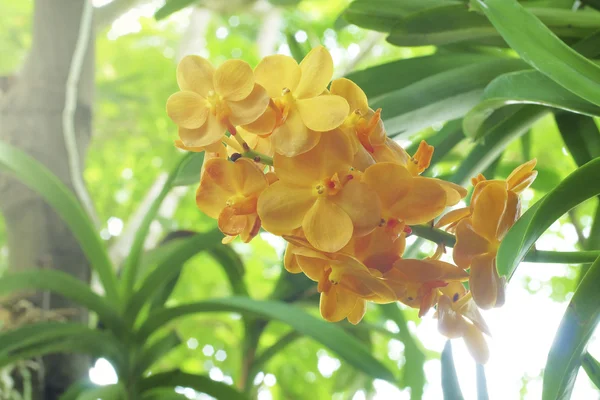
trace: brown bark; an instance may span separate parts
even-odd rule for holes
[[[8,90],[0,99],[0,139],[24,150],[47,167],[68,186],[72,188],[68,159],[63,137],[62,113],[65,102],[65,87],[76,42],[84,1],[78,0],[35,0],[32,46],[28,57],[16,80],[12,82]],[[0,179],[0,207],[5,219],[8,239],[10,269],[16,271],[31,268],[48,268],[59,269],[87,282],[90,278],[89,266],[77,242],[65,224],[39,196],[12,178],[2,175]],[[55,399],[75,380],[87,375],[90,359],[79,355],[58,355],[44,358],[45,377],[37,383],[35,398],[44,399]],[[93,37],[92,33],[79,84],[75,126],[81,164],[90,138],[93,83]],[[48,293],[37,293],[29,298],[36,306],[44,309],[73,308],[77,310],[71,318],[83,322],[87,320],[87,312],[57,295]]]

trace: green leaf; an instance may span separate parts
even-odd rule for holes
[[[468,112],[463,121],[465,136],[477,139],[481,138],[485,132],[480,131],[484,121],[497,110],[507,105],[524,104],[536,104],[590,116],[600,116],[600,107],[585,100],[560,86],[549,78],[533,70],[530,71],[520,71],[502,75],[492,81],[486,88],[481,102]]]
[[[0,143],[0,167],[8,171],[26,185],[44,198],[69,227],[77,240],[93,269],[97,272],[109,300],[115,304],[119,304],[119,296],[116,277],[104,244],[98,235],[92,222],[76,197],[55,175],[39,162],[20,150],[5,143]]]
[[[528,63],[548,77],[577,95],[595,104],[600,106],[600,67],[571,48],[557,37],[537,18],[515,0],[470,0],[484,13],[510,46]]]
[[[130,301],[127,305],[125,314],[127,320],[134,322],[139,312],[149,301],[162,286],[167,283],[179,273],[185,262],[200,252],[216,246],[220,246],[223,235],[217,228],[206,233],[199,233],[187,239],[181,239],[177,241],[177,245],[172,248],[170,254],[165,254],[156,267],[145,279],[137,290],[133,294]]]
[[[143,252],[143,247],[152,222],[156,216],[162,203],[172,188],[174,180],[176,179],[182,166],[188,164],[190,159],[197,158],[196,153],[189,152],[178,161],[166,180],[160,193],[154,200],[138,229],[135,235],[134,240],[129,253],[123,265],[122,274],[122,283],[121,288],[124,294],[126,302],[123,303],[124,305],[128,303],[136,280],[140,262],[140,258]]]
[[[591,267],[577,288],[564,315],[549,353],[544,373],[542,399],[549,400],[570,398],[586,347],[600,319],[600,292],[597,287],[600,280],[600,256]],[[543,209],[544,203],[539,210]]]
[[[582,166],[596,157],[600,157],[600,133],[593,119],[585,116],[569,113],[555,113],[555,119],[562,138],[573,158],[578,166]]]
[[[396,336],[404,345],[404,354],[406,361],[402,371],[401,380],[403,387],[411,387],[411,399],[421,399],[426,381],[424,369],[424,365],[426,358],[420,346],[408,329],[406,319],[401,309],[394,303],[381,305],[379,307],[385,317],[391,320],[398,326],[399,330]]]
[[[583,358],[582,362],[582,366],[589,378],[599,390],[600,388],[600,363],[588,353],[586,353]]]
[[[158,9],[154,15],[155,19],[158,20],[163,19],[174,13],[195,3],[199,0],[168,0],[160,9]]]
[[[438,163],[456,147],[465,137],[462,130],[462,120],[454,120],[448,122],[437,132],[426,138],[427,143],[435,148],[431,161],[429,169],[424,174],[431,177],[432,171],[432,167]],[[415,141],[405,150],[410,154],[415,154],[421,141]]]
[[[75,353],[80,353],[98,357],[104,357],[110,360],[112,364],[118,372],[126,371],[127,367],[127,352],[120,341],[108,332],[88,329],[87,331],[80,331],[76,335],[63,337],[43,342],[36,343],[19,348],[12,352],[0,355],[0,368],[20,360],[24,360],[49,354],[64,353],[68,354]]]
[[[212,258],[213,258],[223,267],[228,279],[233,294],[240,296],[249,296],[248,290],[244,282],[245,267],[241,258],[238,253],[234,251],[232,247],[224,245],[220,245],[210,248],[208,251]]]
[[[462,4],[458,1],[442,0],[358,0],[351,3],[349,7],[345,10],[343,16],[348,22],[364,28],[384,32],[389,32],[397,23],[400,18],[418,11],[442,5],[451,4]]]
[[[70,385],[68,389],[60,396],[59,400],[77,400],[78,396],[84,392],[91,389],[98,388],[98,386],[94,384],[88,379],[82,379]]]
[[[296,40],[295,35],[291,32],[286,32],[286,41],[293,57],[297,63],[301,63],[307,53],[302,45]]]
[[[94,293],[87,284],[62,271],[45,269],[33,269],[25,271],[5,273],[0,279],[0,295],[12,293],[19,291],[30,290],[48,290],[60,294],[66,298],[80,305],[84,306],[89,310],[95,312],[103,323],[112,330],[120,337],[126,334],[126,328],[124,322],[110,303],[104,298]]]
[[[178,393],[173,390],[175,389],[159,388],[160,389],[151,390],[145,393],[141,398],[143,400],[186,400],[189,398],[182,394]]]
[[[133,376],[141,376],[157,361],[176,347],[182,343],[176,332],[171,332],[144,348],[135,365],[134,369]]]
[[[441,366],[442,388],[444,400],[462,400],[463,397],[458,380],[453,359],[451,341],[447,340],[441,355]]]
[[[572,208],[584,201],[600,194],[600,158],[596,158],[578,169],[565,178],[560,184],[526,212],[509,231],[499,247],[497,259],[498,274],[510,277],[525,255],[536,241],[545,231],[553,223]]]
[[[483,89],[497,76],[505,73],[519,70],[527,67],[522,61],[514,59],[499,59],[491,61],[478,63],[446,71],[426,78],[408,86],[372,100],[370,106],[374,109],[383,108],[382,114],[388,135],[404,137],[437,123],[462,117],[479,102]]]
[[[126,388],[120,383],[114,384],[98,387],[87,390],[83,392],[76,397],[76,400],[128,400],[127,392]]]
[[[453,182],[464,186],[470,179],[487,168],[504,150],[512,141],[518,138],[527,132],[533,124],[548,113],[546,108],[539,106],[517,106],[513,114],[492,128],[485,136],[485,140],[477,143],[467,156],[460,164],[454,175],[449,179]]]
[[[299,308],[282,302],[254,300],[246,297],[230,297],[221,299],[215,299],[159,310],[150,314],[147,320],[139,329],[138,338],[142,342],[155,331],[168,322],[181,317],[204,312],[233,312],[261,317],[282,322],[290,326],[299,332],[316,340],[330,349],[351,365],[371,376],[393,382],[395,377],[381,362],[374,358],[366,348],[357,340],[338,326],[313,317]]]
[[[477,54],[435,54],[427,56],[404,59],[378,65],[348,74],[347,78],[358,84],[372,102],[379,97],[388,93],[411,85],[416,82],[440,73],[462,67],[478,63],[502,59],[496,56]]]
[[[246,396],[227,384],[220,382],[213,381],[208,376],[190,374],[177,370],[174,370],[166,372],[158,373],[150,376],[140,381],[139,386],[140,393],[149,392],[157,388],[167,387],[172,388],[176,386],[189,387],[199,392],[205,393],[219,400],[248,400]]]
[[[471,11],[463,4],[446,4],[429,8],[398,18],[398,23],[393,26],[387,39],[389,43],[399,46],[407,46],[444,45],[467,41],[476,44],[498,46],[506,46],[506,42],[502,38],[497,31],[483,15]],[[593,12],[540,8],[529,8],[529,10],[551,29],[551,31],[565,40],[572,41],[586,37],[592,34],[600,28],[600,14]]]
[[[477,391],[477,400],[489,400],[489,396],[488,391],[484,365],[476,364]]]
[[[174,179],[173,178],[172,186],[186,186],[199,184],[200,178],[200,174],[204,159],[205,152],[201,152],[197,153],[192,153],[182,161]]]

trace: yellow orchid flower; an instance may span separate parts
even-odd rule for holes
[[[251,123],[264,113],[269,103],[269,98],[266,90],[255,82],[253,71],[246,62],[239,60],[227,60],[215,70],[208,60],[198,56],[186,56],[180,62],[177,69],[177,81],[181,90],[168,98],[167,103],[167,113],[179,128],[179,136],[183,144],[188,147],[205,147],[219,142],[228,129],[232,132],[232,127]]]
[[[198,208],[210,217],[217,219],[219,228],[223,233],[234,238],[239,235],[244,242],[248,242],[258,234],[261,225],[256,210],[257,203],[259,194],[268,187],[268,179],[252,160],[244,159],[238,159],[235,163],[221,158],[213,158],[205,163],[204,169],[196,195],[196,201]],[[233,238],[226,238],[226,242]]]
[[[279,180],[271,185],[260,195],[258,203],[258,213],[266,230],[279,235],[289,234],[301,226],[307,239],[318,250],[332,252],[342,249],[350,240],[353,235],[366,235],[380,224],[380,204],[376,194],[364,183],[354,177],[350,170],[353,157],[349,140],[343,132],[336,130],[324,134],[317,146],[311,150],[298,156],[289,158],[276,153],[274,157],[274,169]]]
[[[379,271],[380,273],[384,273],[390,270],[395,262],[401,258],[406,245],[406,236],[401,227],[399,233],[391,234],[387,230],[386,226],[376,228],[373,232],[365,236],[354,238],[342,251],[348,252],[359,260],[370,269]]]
[[[446,192],[436,180],[412,175],[407,168],[397,163],[383,162],[371,166],[363,173],[363,181],[378,195],[382,205],[382,223],[386,224],[391,227],[403,222],[409,225],[425,223],[440,215],[446,206],[447,198]]]
[[[376,271],[372,271],[353,257],[342,253],[327,253],[318,251],[300,237],[284,237],[290,242],[286,251],[286,269],[296,272],[300,270],[305,273],[308,278],[318,283],[318,290],[321,294],[320,303],[320,310],[323,318],[334,323],[347,318],[351,323],[356,324],[362,319],[366,310],[366,300],[378,303],[389,303],[396,300],[395,294],[383,281],[378,275]]]
[[[449,338],[463,338],[470,353],[477,363],[484,364],[489,360],[489,349],[485,339],[483,333],[489,334],[489,329],[471,298],[465,294],[465,290],[462,284],[458,283],[451,283],[446,287],[441,289],[442,293],[438,300],[437,307],[438,328],[439,332]],[[462,290],[460,292],[459,285]]]
[[[321,45],[310,51],[299,65],[293,58],[283,55],[274,55],[265,57],[254,70],[256,81],[265,88],[272,100],[269,109],[255,122],[243,127],[250,132],[262,134],[272,133],[271,138],[276,153],[290,157],[305,153],[317,145],[323,132],[328,132],[340,126],[348,114],[348,104],[345,99],[339,96],[327,94],[326,89],[333,75],[333,61],[328,51]]]
[[[464,269],[470,268],[470,287],[475,301],[479,307],[486,309],[500,305],[498,301],[503,299],[504,283],[498,274],[496,267],[496,254],[501,241],[520,215],[520,200],[517,194],[508,190],[506,181],[487,181],[479,184],[487,183],[479,193],[474,205],[471,217],[462,219],[456,226],[456,243],[453,253],[455,264]]]
[[[349,104],[349,113],[340,128],[351,137],[356,153],[361,145],[370,153],[374,153],[374,146],[385,144],[386,132],[381,117],[381,109],[374,111],[369,108],[367,97],[360,87],[350,80],[343,78],[339,78],[332,82],[330,90],[333,95],[338,95],[344,98]]]

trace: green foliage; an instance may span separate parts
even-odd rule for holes
[[[451,341],[447,340],[441,356],[442,370],[441,368],[442,386],[444,396],[444,400],[461,400],[464,398],[462,394],[456,373],[453,357]]]

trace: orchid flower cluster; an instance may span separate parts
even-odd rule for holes
[[[253,69],[242,60],[228,60],[215,69],[205,58],[187,55],[177,67],[177,80],[181,90],[167,100],[167,112],[179,129],[178,148],[206,154],[196,198],[198,209],[217,221],[227,243],[239,236],[245,243],[253,239],[262,229],[284,238],[288,243],[284,258],[285,269],[292,273],[303,273],[318,284],[321,317],[332,322],[344,320],[358,324],[365,314],[368,302],[383,303],[399,302],[418,309],[420,317],[435,307],[441,333],[451,338],[463,337],[473,357],[480,363],[487,362],[488,350],[484,335],[490,333],[479,311],[503,304],[505,281],[499,277],[495,263],[499,243],[520,214],[519,194],[535,180],[535,159],[519,167],[505,180],[487,180],[481,175],[473,179],[474,191],[469,207],[455,209],[442,216],[447,209],[458,204],[468,191],[456,184],[420,175],[430,164],[434,148],[423,141],[412,156],[387,136],[380,111],[369,108],[367,96],[356,84],[345,78],[333,80],[333,60],[325,47],[316,47],[298,64],[293,58],[283,55],[267,56]],[[403,258],[403,254],[411,225],[430,223],[442,215],[436,224],[455,234],[457,242],[453,254],[456,265],[440,260],[445,248],[441,244],[434,254],[424,259]],[[462,284],[468,281],[470,291]]]

